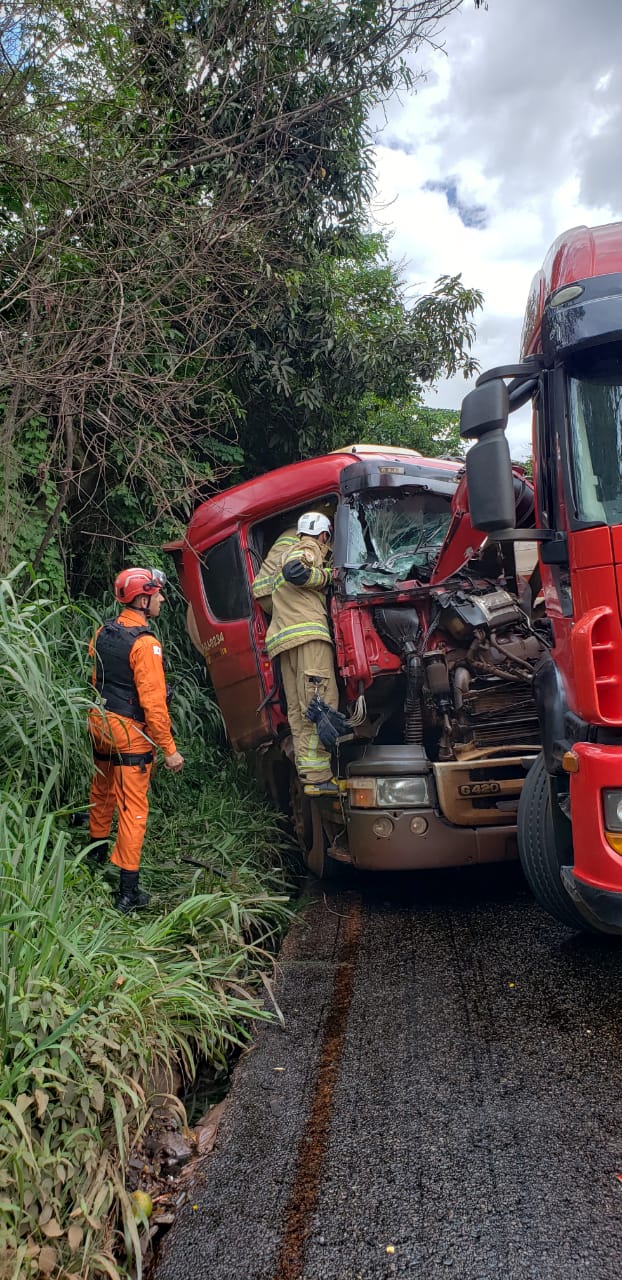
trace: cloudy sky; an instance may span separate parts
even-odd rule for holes
[[[393,233],[392,248],[416,294],[421,294],[438,275],[462,273],[465,283],[482,288],[485,298],[475,351],[482,369],[518,359],[522,317],[531,279],[556,235],[582,222],[591,225],[622,218],[622,0],[488,0],[489,10],[475,9],[473,0],[464,0],[461,8],[446,19],[441,37],[443,52],[422,48],[415,66],[429,73],[415,93],[390,104],[385,119],[377,118],[378,221]],[[529,409],[514,414],[508,434],[514,457],[529,452]],[[429,402],[442,407],[458,407],[470,385],[461,378],[441,383]]]

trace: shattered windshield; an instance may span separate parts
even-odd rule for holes
[[[402,492],[398,494],[378,496],[367,494],[352,499],[349,512],[347,556],[346,563],[348,591],[355,592],[377,586],[389,588],[401,581],[412,579],[427,581],[447,532],[451,517],[450,498],[427,492]]]

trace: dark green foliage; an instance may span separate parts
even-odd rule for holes
[[[426,456],[440,456],[463,457],[464,445],[459,432],[459,411],[435,409],[422,405],[416,397],[406,397],[387,401],[372,395],[362,397],[348,427],[341,430],[335,441],[335,445],[346,444],[356,440],[362,443],[385,444],[415,449]]]
[[[382,402],[391,423],[420,413],[422,386],[461,369],[468,377],[476,368],[469,349],[474,336],[473,313],[481,303],[481,293],[463,286],[459,277],[440,279],[431,294],[410,302],[399,271],[389,257],[387,240],[379,234],[361,233],[338,256],[320,252],[306,273],[291,277],[287,301],[275,326],[261,337],[250,335],[245,377],[238,377],[237,391],[247,410],[240,434],[249,473],[313,455],[353,440],[416,444],[412,433],[397,440],[377,430],[366,436],[370,405]]]
[[[132,1255],[140,1275],[140,1235],[124,1187],[123,1165],[147,1120],[149,1073],[166,1077],[173,1054],[190,1075],[197,1052],[219,1066],[248,1033],[266,960],[288,918],[282,830],[240,763],[220,749],[218,713],[196,659],[181,637],[173,598],[162,626],[175,689],[172,718],[187,765],[181,779],[157,770],[142,872],[154,907],[136,924],[113,912],[107,877],[92,878],[84,866],[84,841],[69,824],[69,809],[86,803],[91,765],[83,722],[89,699],[87,644],[114,572],[130,561],[163,564],[159,544],[186,520],[197,498],[229,482],[243,464],[247,473],[357,437],[414,445],[429,453],[454,448],[454,421],[421,408],[422,388],[445,372],[471,369],[472,316],[481,298],[457,279],[442,279],[425,299],[409,300],[383,238],[366,231],[372,172],[368,112],[393,91],[413,84],[405,56],[428,39],[460,1],[312,0],[85,0],[9,0],[0,15],[0,283],[2,370],[0,377],[0,571],[30,560],[46,582],[38,587],[22,565],[0,588],[3,695],[0,718],[0,1051],[6,1067],[0,1086],[0,1251],[12,1275],[127,1274]]]
[[[470,368],[471,315],[480,298],[450,279],[412,308],[381,238],[364,234],[373,178],[368,112],[393,91],[413,83],[405,55],[426,41],[460,0],[424,0],[393,7],[381,0],[363,0],[346,8],[337,0],[216,0],[212,3],[123,0],[79,0],[73,5],[15,0],[3,10],[0,213],[0,297],[3,309],[2,450],[4,509],[0,515],[0,550],[4,567],[14,562],[17,548],[53,577],[64,574],[73,590],[95,590],[127,554],[129,537],[155,543],[162,522],[185,521],[197,497],[226,482],[243,461],[247,471],[327,447],[365,393],[400,398],[452,367]]]

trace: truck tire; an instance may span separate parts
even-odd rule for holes
[[[517,829],[519,856],[524,875],[536,901],[551,915],[561,922],[574,928],[591,931],[589,926],[564,889],[560,875],[560,868],[568,860],[566,856],[560,856],[555,839],[549,782],[542,754],[540,754],[529,771],[521,793],[518,810]]]
[[[320,809],[316,802],[305,795],[298,775],[293,770],[290,782],[290,798],[292,821],[296,838],[301,850],[303,862],[307,870],[319,879],[335,879],[342,873],[342,864],[329,857],[326,851],[327,839],[322,823]]]

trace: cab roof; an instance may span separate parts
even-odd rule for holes
[[[527,305],[521,343],[521,359],[541,350],[541,325],[542,315],[548,296],[563,285],[594,277],[616,273],[622,271],[622,221],[591,228],[581,225],[566,231],[556,239],[548,252],[542,267],[533,278]]]
[[[426,458],[418,452],[400,447],[356,444],[333,451],[326,455],[282,467],[227,489],[206,500],[196,509],[189,523],[185,538],[166,545],[166,550],[175,551],[189,545],[198,551],[232,533],[242,523],[255,523],[305,503],[311,507],[314,501],[338,490],[341,472],[358,459],[410,461],[423,471],[447,472],[447,479],[457,476],[462,464],[438,458]]]

